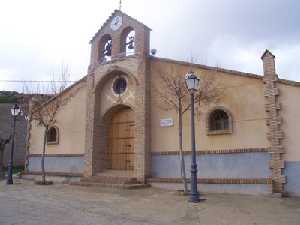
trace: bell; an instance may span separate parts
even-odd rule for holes
[[[111,56],[112,50],[112,46],[111,42],[109,42],[105,45],[104,54],[106,56]]]
[[[128,45],[128,49],[133,50],[134,48],[134,42],[130,42]]]
[[[131,50],[135,49],[134,48],[134,37],[133,36],[129,37],[129,42],[125,44],[128,45],[128,49]]]
[[[107,49],[109,50],[106,50],[105,55],[107,56],[111,56],[111,49]]]

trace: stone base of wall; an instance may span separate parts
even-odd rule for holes
[[[300,161],[286,161],[285,164],[285,175],[287,180],[285,186],[285,194],[289,196],[300,196]]]
[[[268,162],[270,159],[270,153],[263,152],[254,152],[226,154],[197,154],[197,161],[198,165],[199,189],[202,192],[227,193],[254,194],[267,194],[271,193],[271,173]],[[182,189],[179,165],[179,156],[175,154],[158,154],[156,153],[152,155],[152,178],[148,179],[149,183],[156,187],[160,187],[170,189]],[[84,155],[47,155],[45,158],[45,168],[48,177],[64,177],[57,179],[65,181],[66,178],[75,177],[79,178],[83,174],[84,164]],[[289,196],[300,196],[300,162],[288,161],[284,163],[286,167],[285,174],[287,181],[285,185],[285,194]],[[22,177],[39,177],[41,170],[41,155],[30,155],[28,158],[28,172]],[[190,154],[185,154],[186,168],[187,177],[190,177]]]
[[[271,185],[265,184],[254,184],[256,185],[250,184],[198,184],[198,189],[200,193],[222,193],[237,194],[241,194],[262,195],[270,195],[272,191],[271,189]],[[162,183],[150,182],[151,186],[159,188],[161,188],[169,190],[181,190],[183,189],[183,185],[178,183]]]
[[[272,190],[272,186],[271,171],[269,167],[270,154],[266,151],[251,149],[251,151],[230,151],[201,152],[202,153],[197,154],[198,176],[199,188],[200,192],[225,193],[252,194],[271,194]],[[170,189],[183,189],[180,177],[180,164],[179,155],[174,152],[171,154],[160,154],[154,153],[152,156],[152,177],[148,180],[153,186]],[[186,169],[186,173],[188,179],[190,176],[191,153],[184,154]]]
[[[81,174],[83,173],[84,165],[84,156],[82,155],[47,155],[45,158],[45,170],[47,173],[68,174]],[[28,158],[28,171],[26,172],[33,173],[40,173],[41,171],[41,155],[30,155]]]
[[[220,154],[197,154],[198,174],[198,178],[248,178],[246,179],[255,178],[267,178],[271,177],[271,171],[269,167],[269,161],[271,158],[270,154],[266,152],[246,152],[248,153]],[[153,154],[152,157],[152,177],[167,178],[180,178],[180,166],[179,155]],[[191,154],[185,154],[186,173],[188,177],[190,174]]]
[[[82,175],[78,174],[66,174],[46,173],[46,180],[52,181],[56,183],[62,183],[66,184],[74,182],[79,182],[81,178]],[[21,173],[21,178],[27,180],[32,180],[36,181],[37,180],[41,180],[41,173],[23,173],[22,175]]]

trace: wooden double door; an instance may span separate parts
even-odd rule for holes
[[[135,164],[134,144],[135,138],[135,131],[134,112],[129,108],[125,108],[120,110],[119,110],[113,114],[110,121],[108,121],[109,125],[108,134],[108,165],[108,169],[119,170],[134,170]]]

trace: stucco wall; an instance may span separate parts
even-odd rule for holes
[[[285,160],[290,161],[300,161],[300,149],[299,140],[300,134],[299,136],[300,126],[300,106],[299,102],[300,94],[300,87],[283,84],[279,84],[280,97],[281,107],[281,114],[283,118],[282,124],[282,128],[284,132],[284,137],[283,144],[285,148],[286,152],[285,156]]]
[[[200,106],[200,115],[196,120],[196,138],[197,150],[231,149],[246,148],[259,148],[268,147],[268,142],[266,136],[265,113],[264,105],[263,84],[261,79],[240,76],[227,73],[213,71],[196,67],[192,69],[196,74],[205,79],[204,76],[213,76],[215,81],[218,82],[218,87],[224,89],[222,97],[218,103],[214,104]],[[152,136],[152,140],[151,145],[152,151],[174,151],[178,150],[178,125],[177,116],[175,111],[166,111],[160,108],[160,97],[155,93],[157,89],[161,89],[159,76],[164,75],[166,76],[171,73],[176,73],[184,79],[184,75],[191,70],[189,66],[185,65],[175,64],[168,62],[156,60],[151,60],[151,77],[152,81],[151,104],[152,112],[151,116]],[[224,107],[231,112],[233,119],[233,133],[229,134],[208,136],[206,133],[206,117],[211,109],[216,106],[220,106]],[[189,115],[189,111],[184,115],[183,122],[183,140],[184,150],[190,150],[190,122]],[[160,120],[165,118],[173,118],[174,122],[174,127],[160,127]]]
[[[56,125],[59,129],[59,144],[55,145],[47,145],[46,154],[83,154],[84,152],[85,131],[86,117],[86,87],[84,81],[73,89],[73,94],[68,100],[59,110],[57,114],[57,123]],[[39,126],[36,121],[33,121],[32,126],[30,140],[30,154],[42,154],[43,138],[43,127]]]
[[[290,195],[296,195],[300,196],[300,150],[299,143],[300,119],[300,106],[299,102],[300,94],[300,87],[283,84],[279,84],[280,97],[281,107],[281,113],[283,117],[282,123],[282,127],[284,134],[283,145],[286,151],[285,158],[285,169],[284,174],[286,177],[285,191]]]

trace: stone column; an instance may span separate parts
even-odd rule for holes
[[[135,99],[136,97],[135,103],[137,107],[135,112],[136,130],[135,148],[136,158],[135,162],[136,168],[136,175],[140,183],[146,183],[147,168],[149,148],[149,128],[148,124],[149,118],[149,109],[148,104],[149,98],[148,93],[147,72],[146,65],[147,65],[145,57],[144,59],[139,60],[138,72],[139,78],[139,84],[136,88],[136,93]]]
[[[94,174],[93,161],[93,154],[94,146],[93,148],[94,122],[95,99],[94,82],[94,72],[92,71],[91,70],[87,78],[87,103],[86,122],[86,126],[85,147],[85,155],[84,174],[83,172],[84,177],[89,177],[93,175]]]
[[[141,30],[136,30],[136,53],[138,56],[138,65],[137,72],[139,79],[139,84],[136,88],[136,110],[135,114],[136,128],[136,167],[137,177],[140,182],[146,183],[146,178],[150,173],[151,168],[150,141],[150,118],[151,114],[150,103],[150,75],[149,60],[148,56],[149,52],[149,38],[150,34],[149,31],[145,28]]]
[[[149,46],[150,32],[148,28],[144,27],[140,27],[139,29],[135,29],[136,35],[136,46],[135,53],[137,57],[137,61],[138,65],[137,70],[137,75],[139,80],[139,84],[136,88],[135,98],[136,112],[135,110],[136,132],[136,139],[135,144],[136,158],[135,162],[136,168],[136,175],[138,179],[141,183],[146,183],[146,178],[150,173],[151,169],[150,140],[150,118],[151,114],[150,103],[150,72],[149,57]]]
[[[272,171],[272,192],[282,195],[284,191],[285,178],[284,173],[284,161],[283,156],[285,152],[282,142],[284,135],[281,126],[282,120],[280,116],[280,112],[281,108],[279,96],[280,94],[279,90],[277,86],[278,80],[278,76],[275,69],[275,56],[269,51],[267,49],[261,58],[263,62],[264,76],[263,80],[264,82],[265,111],[266,111],[266,124],[268,128],[267,138],[268,138],[270,145],[270,149],[269,151],[271,155],[270,167]]]
[[[112,38],[112,60],[119,58],[121,55],[122,57],[121,50],[121,34],[119,31],[118,33],[113,35]]]

